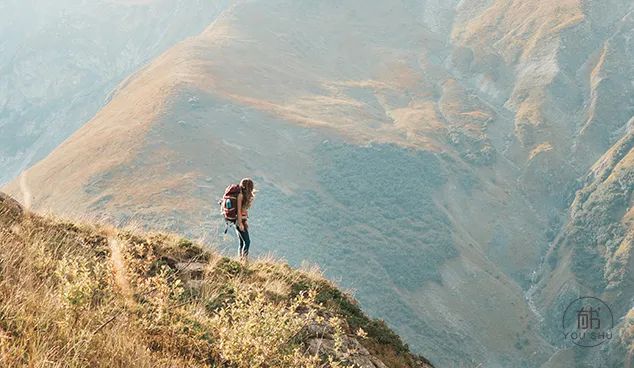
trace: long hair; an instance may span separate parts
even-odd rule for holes
[[[249,178],[245,178],[240,181],[240,186],[243,197],[242,204],[242,208],[249,209],[255,197],[255,193],[253,180]]]

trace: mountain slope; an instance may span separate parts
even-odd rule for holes
[[[630,339],[626,338],[629,324],[632,307],[632,291],[634,287],[634,255],[632,249],[634,237],[633,209],[634,171],[634,133],[630,124],[627,134],[619,141],[593,166],[582,187],[577,193],[565,225],[555,240],[547,256],[547,265],[540,281],[537,295],[541,300],[543,315],[553,317],[545,326],[556,326],[555,313],[576,297],[583,295],[595,295],[608,303],[613,314],[619,318],[612,349],[621,352],[612,354],[609,359],[596,352],[576,349],[575,353],[579,356],[577,366],[627,366],[626,361],[631,361],[634,348]],[[547,331],[556,336],[557,332]]]
[[[0,324],[0,362],[4,366],[51,364],[67,366],[123,366],[148,367],[169,366],[207,367],[212,366],[253,367],[316,367],[329,360],[333,366],[351,366],[367,368],[396,367],[432,367],[424,359],[411,355],[400,339],[380,321],[368,319],[353,300],[317,274],[293,270],[286,265],[265,261],[244,265],[201,248],[188,240],[165,234],[141,234],[100,225],[80,224],[37,216],[24,210],[11,198],[0,192],[0,253],[3,259],[0,280],[1,319]]]
[[[130,74],[182,39],[200,32],[225,6],[224,2],[210,2],[197,0],[128,2],[98,1],[91,2],[26,0],[28,1],[4,1],[0,6],[0,111],[0,183],[5,183],[52,151],[59,144],[94,115],[107,101],[113,89]]]

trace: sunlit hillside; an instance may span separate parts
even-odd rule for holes
[[[116,86],[137,70],[174,44],[201,31],[226,5],[227,1],[181,0],[114,1],[109,0],[89,1],[63,0],[21,0],[0,2],[0,129],[0,184],[4,184],[43,158],[87,121],[106,104]]]
[[[4,367],[33,366],[80,367],[348,367],[371,368],[400,367],[431,367],[425,359],[412,355],[406,345],[381,321],[368,319],[349,295],[343,293],[313,269],[299,271],[272,260],[244,264],[202,248],[189,240],[172,235],[159,233],[145,234],[128,229],[42,217],[25,211],[11,198],[0,193],[0,317],[0,364]]]

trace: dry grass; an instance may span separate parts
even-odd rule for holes
[[[476,16],[468,19],[453,30],[453,38],[459,43],[471,44],[474,49],[487,52],[496,49],[504,58],[507,63],[511,64],[520,60],[527,60],[545,41],[563,31],[581,22],[584,18],[582,6],[582,2],[578,0],[552,1],[536,1],[530,2],[497,0]]]
[[[0,199],[0,270],[0,366],[17,367],[352,367],[351,351],[338,342],[358,331],[369,331],[363,342],[374,356],[394,362],[391,367],[414,367],[414,358],[399,339],[385,343],[380,338],[395,339],[393,333],[363,315],[353,300],[342,294],[313,267],[305,273],[267,259],[246,265],[207,251],[187,240],[169,234],[142,234],[129,230],[119,230],[106,225],[82,224],[13,211]],[[315,325],[330,326],[336,351],[308,353],[306,327]],[[176,267],[177,263],[204,264],[204,272],[196,287],[187,287],[185,271]]]

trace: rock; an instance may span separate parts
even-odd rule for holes
[[[328,354],[329,352],[334,351],[334,340],[330,339],[320,338],[312,338],[308,340],[308,353],[312,355],[324,354]]]
[[[327,324],[312,323],[304,328],[304,335],[308,338],[332,338],[332,334],[334,333],[333,328]]]
[[[388,368],[382,361],[375,357],[371,356],[370,358],[375,366],[378,368]]]
[[[205,270],[207,266],[207,263],[189,262],[180,262],[175,265],[180,275],[180,277],[186,287],[192,289],[198,289],[202,287],[204,276]]]
[[[204,272],[205,268],[207,267],[207,263],[193,262],[178,262],[180,263],[176,263],[176,269],[182,271],[180,272],[195,273]]]
[[[335,340],[331,338],[321,338],[323,337],[312,338],[308,340],[308,353],[314,355],[322,355],[333,356],[340,360],[344,360],[354,364],[355,367],[362,368],[387,368],[387,366],[379,359],[371,355],[368,350],[359,343],[357,339],[349,336],[342,336],[342,345],[340,349],[335,349]]]

